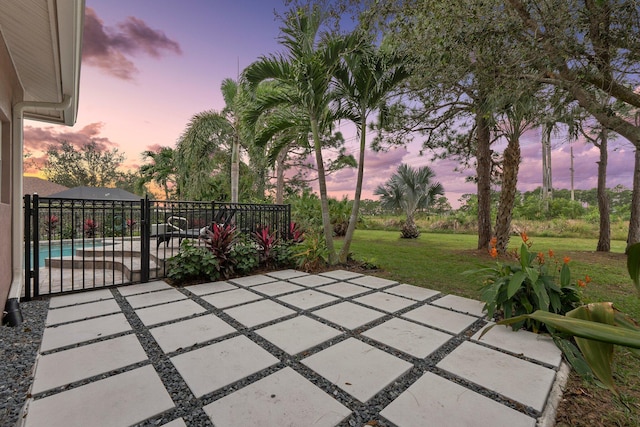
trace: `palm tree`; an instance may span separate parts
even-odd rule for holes
[[[157,151],[144,151],[142,154],[143,159],[153,161],[149,164],[145,164],[140,167],[140,177],[136,183],[136,190],[139,191],[143,189],[145,184],[150,182],[154,182],[163,189],[167,201],[169,198],[169,190],[170,184],[175,184],[176,180],[176,168],[174,160],[174,150],[169,147],[162,147]]]
[[[404,210],[406,216],[406,220],[401,231],[403,238],[417,238],[419,235],[419,231],[414,221],[414,214],[419,209],[425,209],[434,201],[436,196],[445,194],[442,185],[438,182],[431,182],[435,175],[432,169],[427,166],[415,169],[406,164],[401,164],[397,170],[385,184],[377,187],[373,194],[380,195],[381,207],[389,209]]]
[[[380,108],[392,90],[409,77],[409,73],[404,64],[404,59],[392,51],[388,51],[383,48],[376,48],[369,42],[365,48],[345,56],[335,74],[337,81],[336,99],[340,100],[342,114],[355,124],[360,137],[358,167],[356,186],[351,214],[339,258],[340,262],[346,262],[349,252],[350,246],[357,223],[363,182],[365,156],[367,119],[370,113],[378,109],[381,115],[385,108]]]
[[[333,231],[330,221],[325,172],[322,150],[323,146],[321,136],[326,133],[329,126],[335,119],[330,107],[332,97],[330,91],[334,73],[342,56],[356,46],[356,38],[348,36],[341,37],[320,33],[323,17],[318,7],[296,9],[287,14],[280,41],[287,50],[287,54],[273,55],[262,57],[243,72],[247,81],[254,86],[265,80],[273,80],[285,90],[277,91],[277,103],[287,105],[299,105],[304,112],[309,121],[316,161],[321,202],[323,228],[329,255],[329,263],[334,264],[338,261],[333,242]]]

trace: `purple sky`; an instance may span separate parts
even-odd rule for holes
[[[117,0],[105,1],[87,0],[78,122],[74,127],[53,126],[31,121],[25,126],[25,148],[33,153],[26,172],[33,174],[41,168],[43,153],[49,145],[60,139],[65,139],[75,144],[83,144],[94,138],[103,148],[117,148],[126,154],[126,165],[133,168],[141,163],[140,152],[159,146],[173,146],[193,114],[209,109],[220,110],[224,105],[219,86],[224,78],[236,78],[238,69],[242,70],[260,56],[281,51],[277,41],[280,23],[274,16],[274,10],[283,13],[285,9],[280,0],[186,0],[179,2],[167,0]],[[401,162],[416,166],[430,165],[436,172],[437,180],[443,184],[450,202],[455,208],[462,193],[475,193],[475,185],[465,182],[465,174],[454,171],[458,163],[442,160],[432,164],[429,153],[419,157],[419,137],[408,147],[380,153],[368,152],[365,164],[365,184],[363,197],[372,199],[373,188],[387,180]],[[522,162],[519,177],[519,188],[524,191],[539,188],[541,181],[540,131],[532,130],[522,140]],[[626,140],[619,138],[610,143],[608,187],[620,184],[630,187],[633,170],[633,147]],[[574,144],[575,187],[587,189],[596,187],[597,148],[579,141]],[[556,135],[552,156],[554,188],[570,188],[569,147],[563,134]],[[352,196],[356,173],[354,169],[341,171],[328,178],[329,191],[334,197]],[[347,150],[356,156],[356,137],[352,126],[345,123],[340,126],[351,147]]]

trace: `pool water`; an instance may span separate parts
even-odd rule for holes
[[[75,242],[61,243],[57,242],[50,244],[41,244],[39,250],[39,267],[45,267],[45,258],[59,258],[73,255],[74,249],[86,249],[99,248],[105,246],[103,242],[96,240],[98,241],[83,242]],[[33,265],[33,258],[31,261],[31,265]]]

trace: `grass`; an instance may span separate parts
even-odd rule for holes
[[[417,239],[400,239],[398,231],[368,230],[357,230],[351,248],[355,258],[372,263],[381,268],[385,277],[401,282],[437,290],[445,293],[479,299],[482,278],[460,274],[466,271],[489,265],[494,262],[485,250],[477,250],[477,236],[462,234],[424,233]],[[640,319],[640,299],[626,271],[625,241],[613,240],[610,254],[595,252],[597,239],[579,238],[531,237],[533,243],[532,250],[546,253],[551,248],[560,259],[567,255],[571,260],[569,264],[574,280],[589,275],[593,281],[584,289],[583,302],[610,301],[619,309],[636,319]],[[640,419],[640,360],[632,357],[628,351],[617,348],[614,366],[614,376],[621,398],[617,399],[607,391],[594,384],[587,384],[573,373],[558,412],[558,425],[585,426],[637,426]],[[513,237],[510,249],[519,247],[521,240]]]

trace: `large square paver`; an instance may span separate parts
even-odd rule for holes
[[[275,357],[246,337],[242,335],[192,351],[187,352],[171,358],[172,362],[196,397],[200,397],[269,367],[279,363],[279,359]]]
[[[227,282],[223,281],[214,282],[206,283],[184,287],[189,291],[194,294],[200,296],[220,292],[229,290],[238,289],[238,287]]]
[[[34,377],[34,383],[31,393],[35,394],[120,368],[143,361],[147,359],[146,353],[138,341],[135,335],[131,334],[59,352],[41,356],[38,360]]]
[[[313,314],[322,318],[351,330],[352,330],[384,316],[386,315],[378,311],[359,306],[350,302],[343,302],[313,312]]]
[[[278,298],[279,300],[301,309],[306,310],[316,307],[338,300],[338,298],[336,297],[321,293],[314,290],[306,290],[304,291],[298,292],[283,296]]]
[[[70,345],[105,337],[127,331],[132,330],[130,325],[122,313],[117,313],[108,316],[75,322],[55,327],[51,327],[45,328],[43,335],[40,351],[43,352]]]
[[[202,408],[215,425],[221,427],[244,426],[300,426],[333,427],[350,415],[351,411],[325,393],[291,368],[287,367]]]
[[[389,405],[380,412],[381,416],[399,426],[406,427],[445,426],[491,426],[532,427],[536,426],[536,420],[528,416],[459,385],[431,373],[427,372]]]
[[[364,286],[375,289],[379,289],[388,286],[393,285],[398,283],[394,281],[387,279],[371,276],[357,277],[359,278],[350,279],[349,282],[355,284]]]
[[[562,359],[562,353],[555,344],[551,337],[522,330],[515,332],[509,327],[501,326],[495,326],[480,339],[479,338],[485,328],[477,332],[472,338],[473,340],[517,354],[521,354],[527,357],[556,367],[560,366]]]
[[[225,313],[237,320],[245,326],[248,327],[252,327],[296,313],[295,311],[273,301],[269,300],[264,300],[251,303],[237,307],[225,310]]]
[[[476,317],[463,314],[442,308],[429,305],[424,305],[401,315],[404,317],[426,325],[431,326],[456,334],[458,334],[478,320]]]
[[[316,289],[344,298],[346,298],[372,291],[370,288],[368,288],[348,283],[342,282],[331,284],[316,288]]]
[[[90,292],[82,292],[73,294],[57,296],[50,298],[49,308],[57,308],[71,305],[97,301],[108,299],[112,299],[113,295],[109,289],[102,289],[100,290],[94,290]]]
[[[122,296],[129,296],[137,294],[155,291],[171,289],[173,288],[170,285],[163,281],[155,281],[151,282],[143,283],[140,284],[123,286],[118,288],[118,290]]]
[[[98,316],[120,312],[120,308],[117,302],[113,299],[107,299],[105,300],[55,309],[49,309],[45,325],[49,326],[62,323],[90,318]]]
[[[308,276],[303,276],[295,278],[290,279],[291,282],[305,286],[310,287],[315,287],[335,282],[337,280],[330,278],[317,275],[306,275]]]
[[[362,335],[418,358],[424,358],[435,351],[453,337],[445,333],[410,322],[400,319],[394,318],[363,333]]]
[[[269,296],[275,296],[291,292],[306,289],[302,286],[287,282],[283,281],[278,281],[269,283],[252,287],[252,290],[265,294]]]
[[[515,357],[469,342],[464,342],[437,364],[437,367],[524,404],[530,406],[538,411],[542,411],[555,377],[555,371]],[[510,371],[513,375],[505,375]]]
[[[362,274],[345,270],[332,270],[334,271],[329,271],[321,273],[320,274],[320,275],[332,278],[338,280],[347,280],[362,276]]]
[[[231,279],[231,282],[239,285],[248,287],[262,284],[270,282],[277,280],[276,278],[263,275],[259,274],[257,275],[249,276]]]
[[[126,297],[127,300],[131,306],[135,309],[159,304],[186,299],[187,297],[176,289],[168,289],[155,292],[134,295]]]
[[[264,297],[245,289],[236,289],[204,296],[202,298],[209,303],[214,306],[222,309],[240,304],[261,299]]]
[[[148,365],[73,389],[31,402],[25,422],[25,427],[34,427],[47,426],[51,427],[116,426],[131,425],[140,422],[173,408],[173,402],[153,367]]]
[[[413,367],[413,365],[387,353],[353,338],[350,338],[302,360],[304,364],[331,382],[363,403],[369,400],[384,388]]]
[[[308,275],[308,273],[296,270],[290,269],[278,271],[270,272],[265,274],[269,276],[281,280],[287,280],[292,278],[297,277]]]
[[[145,326],[149,326],[172,320],[176,320],[181,318],[188,317],[192,315],[205,312],[207,310],[191,299],[187,299],[169,303],[140,309],[136,310],[136,313]]]
[[[237,331],[234,328],[216,316],[212,314],[198,317],[150,329],[152,335],[166,354],[182,348],[187,348],[199,343],[201,343],[215,339]]]
[[[354,301],[379,309],[386,312],[392,313],[417,303],[414,301],[401,297],[381,292],[377,292],[354,299]]]
[[[390,288],[384,290],[384,292],[408,298],[419,301],[424,301],[430,298],[439,294],[440,292],[422,287],[405,284],[401,284]]]
[[[446,308],[451,309],[479,317],[484,317],[485,313],[483,309],[484,303],[472,299],[451,295],[447,295],[443,297],[435,300],[431,304]]]
[[[255,331],[259,335],[277,346],[289,354],[293,355],[331,339],[336,337],[342,334],[342,332],[329,326],[305,316],[299,316]]]

